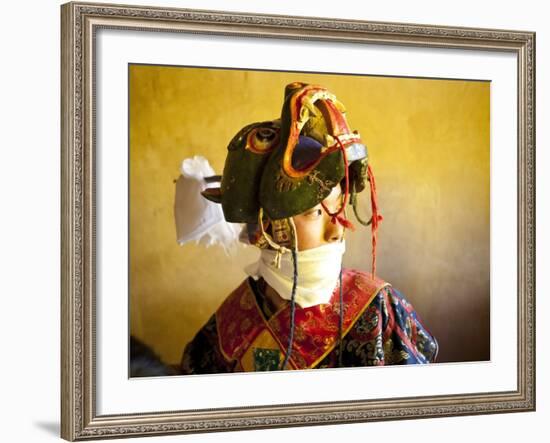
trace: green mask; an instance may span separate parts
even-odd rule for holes
[[[333,187],[345,181],[347,162],[349,190],[353,200],[355,193],[364,190],[367,177],[367,151],[358,133],[350,130],[346,120],[344,106],[324,87],[295,82],[287,85],[280,119],[264,122],[253,123],[240,130],[229,143],[220,188],[206,190],[203,194],[206,198],[222,204],[224,215],[228,222],[243,223],[257,223],[260,207],[270,220],[285,219],[301,213],[317,205],[329,195]]]

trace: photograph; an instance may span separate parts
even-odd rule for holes
[[[209,67],[128,64],[129,165],[128,194],[129,227],[129,376],[140,377],[490,361],[490,310],[490,81],[483,79],[452,79],[213,68]]]

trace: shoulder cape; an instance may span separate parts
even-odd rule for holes
[[[288,345],[290,328],[290,305],[287,304],[273,315],[270,319],[266,319],[257,303],[254,292],[246,280],[226,298],[215,314],[221,353],[229,361],[237,361],[238,368],[243,371],[276,370],[283,359]],[[305,308],[296,307],[294,340],[288,368],[293,369],[304,369],[313,368],[327,355],[332,351],[338,342],[338,330],[340,306],[339,299],[339,287],[336,287],[329,303]],[[344,305],[343,335],[347,333],[381,289],[389,284],[379,279],[373,279],[368,274],[352,270],[344,270],[342,278]]]

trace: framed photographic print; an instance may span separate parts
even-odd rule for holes
[[[62,5],[62,437],[69,440],[184,433],[535,410],[535,404],[535,159],[535,34],[528,32],[97,4],[75,2]]]

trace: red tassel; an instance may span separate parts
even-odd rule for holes
[[[379,224],[383,219],[382,215],[379,214],[378,210],[378,206],[376,190],[376,184],[375,179],[370,163],[369,163],[367,167],[367,173],[370,185],[371,203],[372,219],[371,228],[372,250],[372,277],[375,278],[376,270],[376,256],[377,236],[377,232]]]
[[[331,223],[335,224],[338,223],[347,229],[352,229],[350,230],[355,231],[355,227],[352,222],[348,219],[338,214],[342,211],[339,211],[335,213],[330,213],[327,207],[321,201],[321,204],[326,213],[331,217]]]
[[[344,217],[340,216],[336,216],[336,219],[344,228],[349,229],[353,231],[355,231],[355,227],[352,222]],[[334,220],[333,223],[335,223]]]

